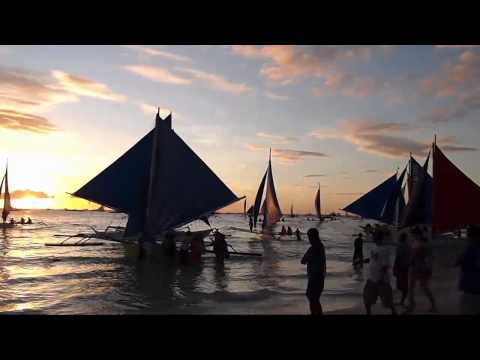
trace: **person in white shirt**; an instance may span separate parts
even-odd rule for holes
[[[377,301],[379,296],[384,307],[391,309],[392,315],[397,315],[393,302],[393,292],[390,283],[390,252],[387,246],[383,246],[383,242],[385,234],[380,230],[376,230],[373,235],[375,245],[374,249],[372,249],[370,258],[364,262],[369,262],[368,278],[363,291],[363,299],[367,315],[371,315],[371,308]]]

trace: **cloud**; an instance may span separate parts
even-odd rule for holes
[[[368,169],[363,172],[367,173],[377,173],[380,171],[373,169]]]
[[[31,197],[40,199],[44,199],[53,198],[53,196],[51,196],[41,191],[36,191],[25,189],[27,190],[19,190],[13,191],[10,195],[12,199],[18,199]]]
[[[431,144],[431,140],[423,141],[415,140],[405,132],[408,130],[415,129],[412,125],[407,124],[365,119],[350,119],[342,122],[337,129],[319,129],[314,131],[309,135],[321,139],[330,138],[343,140],[356,146],[358,150],[377,155],[394,158],[399,158],[406,157],[411,153],[420,156],[425,156],[429,151]],[[452,137],[439,139],[439,142],[451,147],[456,151],[474,151],[469,148],[456,145],[456,139]]]
[[[52,132],[58,129],[47,119],[43,117],[19,112],[11,110],[0,109],[0,127],[12,130],[21,130],[33,132],[38,133],[45,133]]]
[[[365,60],[370,58],[373,52],[380,49],[386,53],[391,51],[392,47],[372,46],[304,46],[282,45],[257,46],[247,45],[235,45],[231,47],[233,53],[244,57],[262,59],[268,62],[260,69],[260,74],[269,81],[281,84],[288,84],[300,78],[304,78],[312,76],[322,78],[328,77],[332,72],[335,64],[346,60]]]
[[[336,193],[336,195],[346,196],[359,195],[363,195],[363,193],[359,192],[354,192],[348,193],[349,192],[345,193]]]
[[[284,101],[289,100],[289,97],[284,95],[280,95],[267,91],[266,93],[265,91],[265,96],[273,100],[280,101]]]
[[[259,132],[255,134],[258,137],[270,140],[273,144],[282,144],[294,142],[298,141],[298,139],[294,137],[271,134],[260,132]]]
[[[48,74],[7,67],[0,67],[0,109],[24,112],[42,112],[55,105],[66,102],[78,101],[77,97],[66,90],[60,87],[58,83]]]
[[[336,72],[338,73],[325,74],[325,80],[322,87],[315,87],[312,89],[314,96],[323,96],[329,94],[340,93],[347,96],[358,97],[365,97],[381,93],[385,86],[384,82],[375,79],[370,77],[362,77],[351,74]]]
[[[168,70],[164,68],[154,66],[140,65],[128,65],[123,68],[133,73],[149,79],[150,80],[163,83],[179,85],[188,85],[192,83],[192,80],[184,77],[181,77],[172,73]]]
[[[119,102],[122,102],[126,100],[126,96],[115,93],[109,89],[107,85],[83,78],[57,70],[52,72],[54,78],[57,79],[62,88],[69,92],[77,95],[98,98],[104,100]]]
[[[303,176],[306,178],[310,178],[323,177],[324,177],[328,175],[320,174],[311,174]]]
[[[473,92],[461,95],[450,104],[447,106],[434,108],[431,112],[421,116],[419,120],[436,123],[443,123],[458,120],[462,120],[475,113],[480,109],[480,89]]]
[[[169,60],[181,62],[192,62],[192,59],[188,57],[161,50],[154,48],[147,47],[135,45],[124,45],[123,47],[131,49],[141,53],[148,56],[157,57],[162,57]]]
[[[197,80],[203,83],[207,86],[215,90],[218,90],[235,94],[242,94],[247,93],[252,91],[253,89],[247,85],[243,83],[237,83],[230,81],[219,75],[206,72],[190,68],[182,68],[178,69],[192,76]]]
[[[272,148],[272,158],[276,158],[283,162],[290,163],[299,161],[303,160],[307,157],[325,157],[329,156],[320,152],[304,151],[300,150],[284,149],[278,149]],[[246,144],[245,147],[251,151],[258,151],[267,149],[267,147],[263,145],[253,144]]]

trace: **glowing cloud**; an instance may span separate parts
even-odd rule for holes
[[[19,112],[11,110],[0,109],[0,127],[12,130],[21,130],[33,132],[38,133],[47,133],[58,129],[47,119],[43,117]]]
[[[170,84],[181,85],[188,85],[192,83],[190,79],[178,76],[172,73],[168,70],[164,68],[154,66],[140,65],[129,65],[124,67],[127,70],[133,73],[141,76],[153,81],[158,82]]]
[[[197,80],[201,81],[207,86],[213,89],[231,93],[236,94],[242,94],[247,93],[252,91],[252,88],[242,83],[238,83],[232,82],[219,75],[206,72],[189,68],[182,68],[180,70],[191,75]]]
[[[159,57],[161,57],[169,60],[181,62],[191,62],[193,61],[189,57],[183,56],[162,50],[161,50],[154,48],[147,47],[135,45],[124,45],[125,48],[128,48],[136,51],[148,56]]]

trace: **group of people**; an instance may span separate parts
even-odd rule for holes
[[[430,312],[438,312],[437,303],[430,286],[433,269],[433,256],[429,241],[428,228],[415,227],[408,233],[401,233],[397,244],[393,266],[393,274],[396,279],[396,286],[401,294],[400,305],[406,307],[404,314],[412,313],[415,309],[415,290],[418,283],[430,302]],[[355,240],[354,245],[353,267],[360,267],[364,264],[369,264],[367,279],[363,291],[363,300],[365,308],[367,314],[371,314],[372,306],[380,299],[383,306],[391,310],[392,316],[397,314],[394,302],[393,292],[390,282],[391,257],[389,247],[385,244],[387,239],[393,234],[388,230],[378,227],[371,232],[373,239],[374,245],[369,258],[363,259],[363,237],[360,233]],[[480,226],[472,225],[467,228],[468,245],[455,265],[460,267],[460,276],[459,289],[463,292],[460,307],[461,313],[468,314],[480,314]],[[310,304],[311,315],[322,314],[322,308],[320,302],[320,297],[323,290],[326,271],[326,260],[325,251],[317,229],[311,228],[307,233],[311,245],[300,262],[307,265],[308,282],[306,294]],[[408,297],[408,305],[404,305]]]
[[[204,236],[201,234],[192,233],[188,231],[183,239],[180,249],[177,252],[176,241],[176,234],[173,232],[167,232],[161,246],[162,246],[163,252],[168,258],[173,259],[178,258],[180,264],[196,264],[200,263],[202,255],[206,250],[206,246],[204,242]],[[213,248],[213,252],[218,263],[223,264],[225,259],[229,257],[228,245],[225,239],[225,235],[217,230],[213,235],[213,242],[210,244]]]
[[[30,217],[29,216],[27,220],[24,219],[26,218],[22,217],[21,218],[19,222],[15,222],[14,218],[12,216],[10,219],[10,224],[23,224],[21,225],[27,224],[31,224],[33,223]]]

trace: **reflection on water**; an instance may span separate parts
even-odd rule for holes
[[[207,254],[199,265],[175,266],[171,264],[137,260],[127,257],[122,244],[105,242],[103,247],[46,247],[45,243],[62,241],[54,234],[72,234],[89,231],[85,225],[92,225],[99,229],[126,224],[126,215],[111,213],[32,210],[27,212],[13,212],[14,217],[31,216],[35,224],[0,230],[0,312],[14,312],[57,314],[114,314],[137,313],[183,314],[222,313],[246,314],[309,313],[305,297],[306,269],[299,261],[308,247],[308,241],[295,241],[295,236],[273,237],[248,232],[248,220],[242,215],[218,215],[211,219],[211,224],[231,236],[226,239],[238,251],[264,253],[263,257],[231,257],[223,265],[216,263],[212,254]],[[328,277],[322,302],[326,311],[352,305],[360,300],[363,275],[354,271],[351,265],[353,238],[362,222],[344,219],[321,224],[297,217],[280,224],[275,231],[283,225],[298,226],[303,233],[313,226],[318,227],[326,248]],[[192,229],[203,228],[201,223],[192,225]]]

